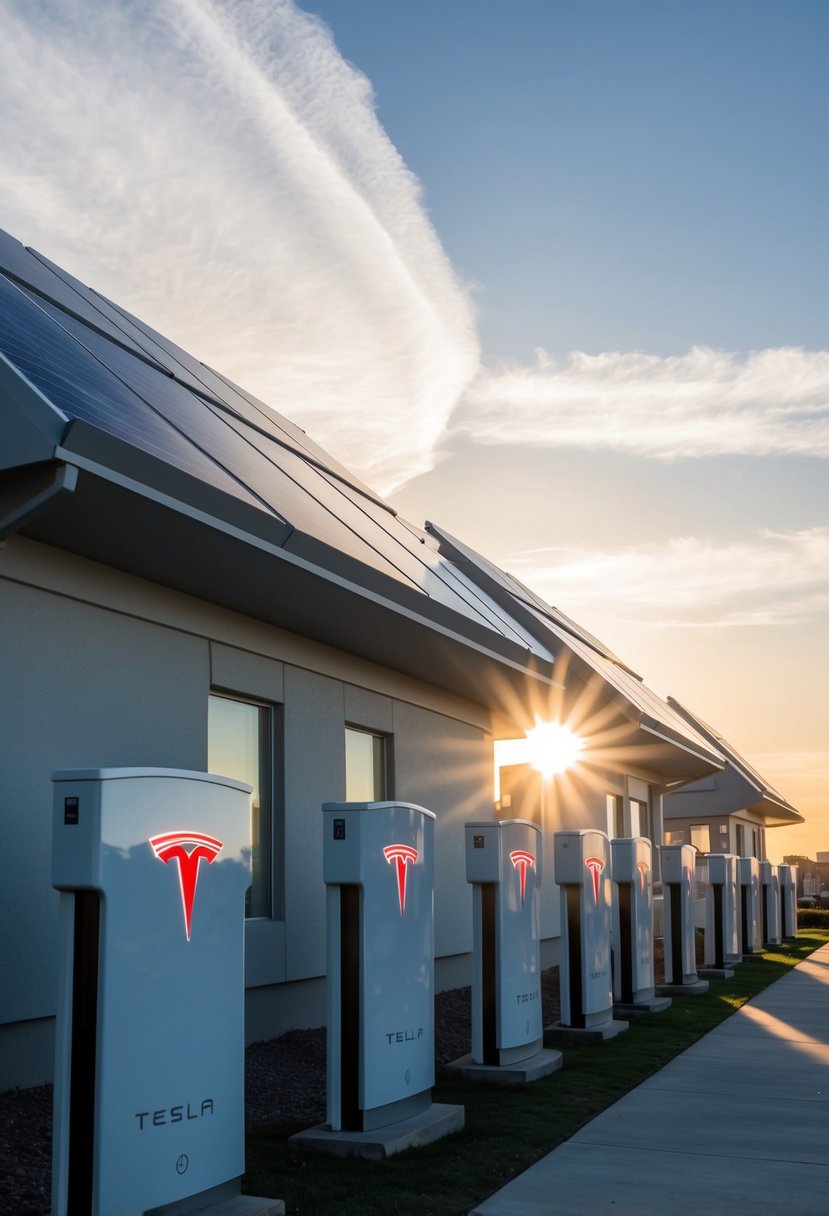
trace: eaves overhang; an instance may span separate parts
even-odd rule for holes
[[[719,751],[705,746],[705,740],[694,733],[693,737],[654,718],[622,690],[621,684],[625,683],[638,691],[642,681],[594,639],[579,634],[573,622],[557,622],[549,611],[542,616],[542,607],[517,597],[503,581],[488,570],[486,562],[476,560],[477,554],[431,522],[427,527],[439,542],[441,554],[456,564],[535,639],[554,653],[569,650],[570,662],[561,666],[574,678],[584,683],[601,680],[605,688],[604,697],[617,708],[620,722],[630,723],[630,729],[617,734],[610,754],[617,765],[648,767],[664,784],[691,780],[722,769],[725,762]],[[608,679],[608,671],[615,673],[615,682]]]
[[[518,644],[342,554],[276,518],[259,511],[81,422],[70,424],[51,460],[0,475],[0,503],[7,532],[13,531],[351,653],[496,709],[526,695],[529,686],[555,686],[552,665]],[[3,491],[11,481],[15,484],[4,500]]]

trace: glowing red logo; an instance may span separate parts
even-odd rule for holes
[[[395,862],[400,912],[402,916],[405,912],[406,896],[406,865],[416,863],[419,855],[417,850],[411,846],[400,844],[393,844],[383,848],[383,853],[389,865]]]
[[[535,858],[531,853],[525,850],[516,850],[509,853],[509,858],[519,875],[520,895],[522,907],[525,901],[526,876],[527,868],[535,865]]]
[[[605,864],[603,860],[596,857],[588,857],[585,861],[585,866],[591,873],[595,906],[599,906],[599,888],[600,876],[604,868]]]
[[[178,864],[178,871],[187,942],[190,942],[192,913],[201,859],[205,859],[209,865],[222,849],[223,843],[217,839],[201,833],[180,831],[159,835],[149,839],[149,843],[156,857],[165,864],[175,860]]]
[[[646,876],[649,870],[649,868],[646,862],[641,860],[636,863],[636,867],[640,875],[640,885],[642,893],[645,894]]]

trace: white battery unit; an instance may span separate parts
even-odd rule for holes
[[[540,945],[541,828],[526,819],[466,823],[466,880],[473,885],[473,909],[474,949],[472,995],[472,1062],[478,1064],[506,1065],[532,1058],[543,1046]]]
[[[767,861],[763,861],[760,866],[763,936],[763,945],[777,945],[781,944],[780,903],[780,890],[778,866],[772,864]]]
[[[651,1000],[654,995],[652,846],[649,839],[642,837],[615,839],[611,840],[612,878],[614,891],[613,918],[615,951],[614,984],[614,997],[617,1002],[636,1005]]]
[[[104,769],[55,772],[52,885],[61,892],[61,977],[58,1003],[53,1148],[53,1213],[57,1216],[129,1216],[165,1205],[165,1211],[213,1188],[232,1187],[244,1171],[244,906],[250,879],[250,786],[219,776],[164,769]]]
[[[737,858],[731,854],[707,854],[707,908],[705,940],[705,963],[720,970],[740,960],[737,889]]]
[[[698,983],[695,949],[695,906],[696,894],[695,863],[696,851],[692,845],[662,845],[661,852],[661,865],[664,900],[664,960],[666,984],[689,985]]]
[[[327,1120],[330,1131],[370,1131],[411,1117],[429,1108],[434,1077],[434,939],[433,908],[434,870],[434,813],[407,803],[378,802],[323,805],[324,851],[324,880],[327,886],[328,970],[328,1002]]]
[[[797,867],[784,864],[777,866],[780,895],[780,932],[783,940],[791,940],[797,937],[796,887],[796,875]]]
[[[762,946],[762,911],[760,887],[760,862],[754,857],[740,857],[738,861],[738,878],[740,894],[740,942],[743,955],[760,952]]]
[[[600,1026],[613,1019],[610,957],[611,903],[610,852],[608,837],[597,829],[558,831],[554,836],[555,881],[561,889],[562,948],[561,1021],[564,1027],[591,1028]]]

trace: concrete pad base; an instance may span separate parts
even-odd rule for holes
[[[285,1205],[283,1200],[241,1195],[230,1200],[203,1210],[203,1216],[285,1216]],[[202,1216],[201,1212],[194,1216]]]
[[[463,1128],[465,1120],[464,1106],[433,1103],[428,1109],[408,1119],[366,1132],[346,1131],[332,1131],[324,1123],[289,1137],[288,1144],[294,1151],[341,1158],[356,1157],[368,1160],[382,1160],[413,1147],[421,1147]]]
[[[543,1049],[533,1056],[511,1064],[493,1065],[473,1063],[471,1053],[445,1066],[452,1075],[466,1081],[486,1083],[507,1086],[515,1086],[534,1082],[560,1069],[562,1062],[562,1055],[559,1051]]]
[[[563,1046],[605,1041],[614,1037],[629,1028],[629,1022],[622,1020],[613,1019],[598,1026],[584,1028],[564,1026],[560,1022],[544,1028],[544,1043],[548,1046]]]
[[[698,972],[699,977],[704,980],[717,979],[724,980],[733,978],[735,969],[731,966],[725,966],[721,968],[711,967],[702,968]]]
[[[709,984],[707,981],[698,979],[696,982],[688,984],[671,984],[659,985],[656,990],[657,995],[661,995],[674,997],[695,996],[699,996],[706,995],[709,990]]]
[[[146,1216],[285,1216],[285,1203],[280,1199],[243,1195],[239,1191],[240,1181],[237,1179],[177,1201],[154,1208]]]
[[[613,1007],[614,1014],[623,1018],[644,1014],[663,1012],[671,1006],[672,1002],[671,998],[658,996],[654,996],[644,1001],[636,1003],[615,1003]]]

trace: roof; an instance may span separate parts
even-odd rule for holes
[[[318,640],[492,706],[499,696],[507,709],[534,689],[557,687],[556,657],[565,647],[611,690],[623,716],[648,736],[662,772],[685,780],[722,766],[717,752],[645,686],[639,677],[594,637],[493,564],[431,524],[424,531],[408,522],[286,418],[39,254],[0,231],[0,536],[15,531]]]
[[[512,679],[553,682],[553,655],[445,558],[426,534],[406,521],[288,420],[32,250],[0,232],[0,470],[5,469],[0,502],[0,526],[128,570],[480,698],[485,671],[476,674],[468,661],[491,663]]]
[[[703,772],[722,768],[723,760],[717,748],[661,698],[644,684],[643,680],[596,638],[559,610],[547,604],[519,581],[434,524],[427,524],[428,529],[440,540],[441,552],[448,556],[513,617],[521,621],[537,640],[558,655],[566,647],[583,669],[600,676],[641,732],[648,736],[653,749],[659,739],[670,746],[661,750],[660,767],[666,776],[687,773],[694,765],[691,757],[702,762]],[[684,758],[670,758],[669,749],[679,749],[686,754]]]
[[[673,697],[669,697],[668,702],[675,712],[718,749],[726,759],[728,765],[746,785],[744,796],[747,800],[741,809],[752,810],[761,815],[769,826],[791,825],[804,822],[804,818],[722,735]],[[685,792],[694,793],[693,787],[686,791],[680,789],[672,796],[678,805]]]

